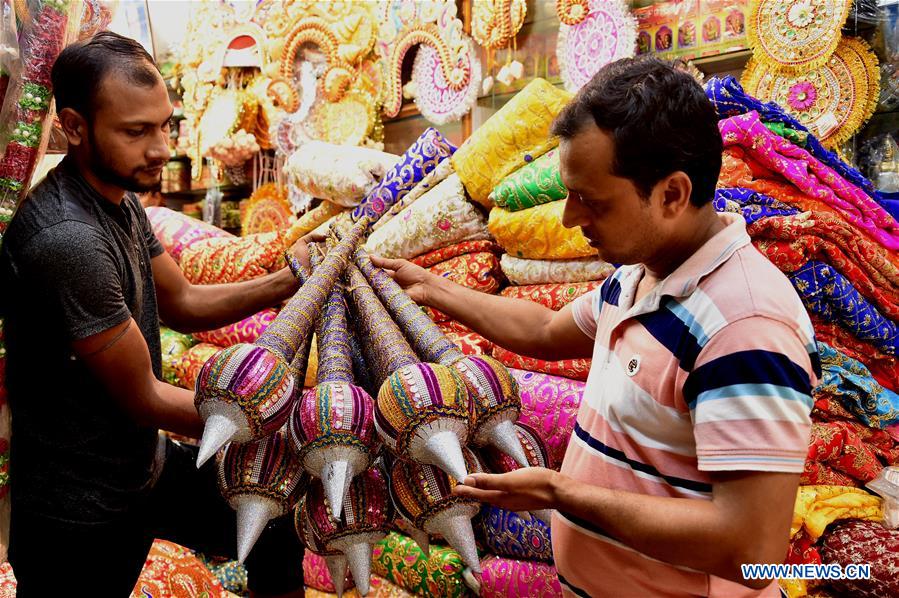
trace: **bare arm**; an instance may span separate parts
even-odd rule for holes
[[[74,354],[82,360],[94,376],[99,380],[110,395],[133,420],[144,426],[160,428],[198,439],[202,432],[202,422],[194,406],[193,392],[167,384],[156,379],[152,371],[149,350],[138,326],[132,318],[121,324],[73,343]]]
[[[151,261],[158,299],[161,320],[168,326],[182,332],[192,332],[214,329],[240,320],[268,307],[272,307],[289,298],[298,290],[299,284],[287,267],[274,273],[255,279],[238,283],[207,285],[194,285],[189,282],[171,256],[164,252]],[[309,267],[307,244],[308,237],[298,240],[291,250],[299,260]]]
[[[754,563],[782,563],[786,557],[794,502],[799,481],[799,474],[758,472],[739,472],[714,475],[711,501],[651,496],[614,490],[577,481],[552,470],[540,468],[526,468],[507,474],[477,474],[466,479],[465,484],[456,487],[455,493],[516,511],[552,508],[599,528],[605,534],[651,557],[673,564],[688,567],[755,588],[767,587],[771,580],[743,580],[740,565]]]
[[[417,303],[430,306],[441,311],[495,343],[514,352],[537,358],[554,360],[592,356],[594,341],[577,327],[569,305],[557,312],[533,302],[482,293],[454,283],[405,260],[394,260],[372,256],[373,263],[387,271]]]

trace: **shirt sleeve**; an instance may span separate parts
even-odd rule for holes
[[[572,313],[576,324],[582,332],[592,339],[595,339],[597,329],[595,307],[598,289],[594,289],[575,299],[572,303]]]
[[[709,340],[700,353],[694,368],[684,382],[683,395],[692,417],[699,469],[705,471],[732,471],[747,470],[798,473],[803,471],[811,425],[810,413],[813,406],[811,392],[814,379],[813,364],[814,357],[794,329],[779,321],[762,316],[752,316],[726,325]]]
[[[162,254],[165,250],[163,246],[153,231],[151,224],[145,210],[138,199],[134,196],[134,201],[141,231],[144,236],[149,253],[150,258],[152,259]]]
[[[43,230],[25,244],[16,260],[20,279],[29,287],[29,291],[46,302],[52,312],[49,317],[58,318],[71,340],[83,339],[118,325],[130,318],[131,314],[125,302],[118,266],[107,240],[93,226],[75,221],[66,221]]]

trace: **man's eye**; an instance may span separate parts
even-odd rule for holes
[[[143,129],[128,129],[127,131],[126,129],[126,134],[131,137],[140,137],[143,133]]]

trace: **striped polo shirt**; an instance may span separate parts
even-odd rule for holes
[[[821,374],[812,325],[803,305],[786,277],[752,246],[741,215],[719,214],[726,226],[636,304],[633,299],[644,271],[642,265],[621,267],[597,289],[573,303],[573,315],[578,327],[595,341],[592,365],[574,430],[560,471],[580,481],[622,491],[656,496],[711,500],[711,472],[745,470],[801,473],[810,431],[811,389]],[[655,560],[607,536],[595,525],[563,513],[555,513],[552,528],[554,559],[566,596],[778,596],[776,581],[761,592],[705,573]]]

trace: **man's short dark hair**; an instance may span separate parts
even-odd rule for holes
[[[68,46],[59,55],[52,68],[51,77],[57,113],[66,108],[72,108],[86,118],[91,118],[96,107],[96,98],[104,79],[112,73],[124,75],[132,84],[149,88],[156,84],[160,76],[158,68],[149,53],[137,41],[105,30],[91,38]]]
[[[720,173],[723,145],[717,125],[717,114],[698,82],[689,74],[672,63],[653,57],[620,59],[601,68],[561,113],[553,124],[553,133],[564,139],[570,139],[579,133],[590,121],[613,138],[615,154],[611,174],[632,180],[642,198],[647,198],[655,184],[673,172],[684,171],[692,182],[691,202],[699,207],[711,200]]]

